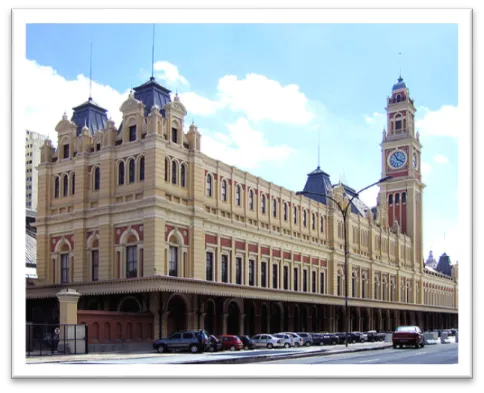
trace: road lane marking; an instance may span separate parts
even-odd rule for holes
[[[426,352],[419,352],[414,355],[420,355],[428,353]]]
[[[369,360],[361,361],[358,363],[363,363],[377,361],[381,360],[379,359],[371,359]]]

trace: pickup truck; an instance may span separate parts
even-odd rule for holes
[[[203,352],[208,342],[209,334],[203,330],[185,330],[175,332],[169,337],[156,340],[153,343],[153,348],[160,353],[163,353],[171,351],[188,351],[192,353]]]

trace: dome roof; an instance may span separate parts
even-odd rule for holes
[[[398,90],[399,89],[406,88],[406,86],[405,82],[404,82],[402,77],[400,76],[398,79],[398,83],[393,85],[392,91]]]

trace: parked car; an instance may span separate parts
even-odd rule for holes
[[[280,332],[283,334],[287,334],[293,337],[295,346],[298,347],[299,347],[304,345],[304,341],[302,337],[300,337],[297,333],[291,332]]]
[[[403,347],[405,345],[412,345],[416,347],[414,348],[424,347],[424,337],[419,327],[417,326],[398,326],[392,336],[393,348],[397,348],[397,346]]]
[[[208,343],[209,337],[208,333],[204,330],[186,330],[174,332],[170,337],[156,340],[153,343],[153,348],[161,353],[172,351],[188,351],[192,353],[202,352]]]
[[[310,333],[302,332],[297,332],[297,333],[303,340],[303,345],[306,346],[311,346],[313,343],[312,337]]]
[[[368,342],[368,336],[366,333],[358,332],[351,332],[352,338],[357,342],[363,343],[364,342]]]
[[[311,333],[311,336],[313,341],[313,345],[317,346],[320,345],[324,345],[323,335],[318,333]]]
[[[247,335],[241,335],[239,337],[243,343],[244,344],[244,348],[245,350],[254,349],[256,348],[255,342]]]
[[[335,335],[338,339],[338,344],[344,344],[346,339],[346,333],[344,332],[336,332]],[[351,337],[348,337],[348,343],[350,338]]]
[[[253,336],[252,339],[257,347],[263,347],[268,349],[277,348],[283,347],[284,343],[283,345],[282,339],[272,336],[274,335],[268,334],[260,334]]]
[[[369,342],[372,342],[381,341],[376,330],[371,330],[367,332],[366,332],[368,339]]]
[[[295,347],[295,345],[293,337],[288,334],[278,333],[279,334],[274,334],[274,337],[281,339],[282,339],[283,343],[283,346],[286,348]]]
[[[205,351],[208,352],[217,352],[223,350],[223,346],[222,341],[213,335],[210,335],[207,343],[205,347]]]
[[[323,335],[323,339],[324,345],[335,345],[339,344],[340,338],[334,333],[322,332],[324,333],[320,333]]]
[[[217,337],[222,343],[223,349],[233,351],[237,350],[241,350],[244,346],[243,343],[239,337],[234,335],[221,335]]]

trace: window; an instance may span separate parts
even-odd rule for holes
[[[221,195],[222,201],[226,201],[227,199],[227,185],[225,179],[221,181]]]
[[[181,185],[182,187],[186,187],[186,166],[187,165],[183,164],[181,166]]]
[[[337,278],[337,295],[340,296],[342,295],[342,281],[343,279],[341,275],[340,274]]]
[[[288,266],[284,266],[283,273],[283,281],[284,289],[286,290],[290,289],[288,287],[288,282],[289,278],[288,274]]]
[[[69,254],[61,254],[61,283],[68,283],[69,281]]]
[[[278,266],[275,264],[273,264],[272,280],[272,287],[275,289],[277,289],[278,285]]]
[[[208,197],[212,197],[212,176],[209,174],[207,174],[206,185],[207,195]]]
[[[307,292],[308,288],[308,277],[307,273],[308,273],[306,269],[304,269],[303,272],[303,291],[306,292]]]
[[[356,297],[356,277],[354,276],[352,276],[352,297]]]
[[[316,273],[314,270],[312,273],[312,292],[315,293],[316,293]]]
[[[178,143],[178,137],[177,139],[178,133],[176,128],[172,128],[172,139],[171,137],[172,142],[177,143]]]
[[[63,195],[64,197],[68,195],[68,179],[67,175],[64,175],[63,180]]]
[[[97,250],[92,250],[91,254],[92,260],[92,264],[91,271],[92,281],[97,281],[98,279],[99,259],[99,251]]]
[[[122,160],[119,164],[118,173],[118,185],[123,185],[124,183],[124,163]]]
[[[134,159],[131,159],[129,162],[129,183],[133,183],[135,180],[135,163]]]
[[[265,194],[262,194],[261,199],[261,213],[264,214],[265,214],[266,210],[265,206],[266,202],[266,198]]]
[[[325,293],[325,274],[326,273],[322,272],[320,274],[320,293],[323,294]]]
[[[226,255],[222,255],[221,265],[222,281],[223,282],[228,283],[228,256]]]
[[[401,120],[397,120],[395,123],[396,125],[396,129],[399,130],[402,128],[402,122]]]
[[[389,205],[392,205],[393,203],[393,194],[390,194],[389,197]]]
[[[102,144],[98,143],[96,145],[96,151],[99,151],[101,149],[101,145]]]
[[[136,125],[134,125],[129,127],[129,141],[136,141]]]
[[[71,187],[72,191],[71,194],[74,195],[75,193],[75,172],[72,176]]]
[[[374,285],[374,299],[379,299],[379,283],[377,278],[375,278]]]
[[[96,167],[94,171],[94,190],[99,190],[100,188],[100,168],[98,167]]]
[[[324,216],[321,216],[320,221],[320,232],[323,233],[324,231]]]
[[[145,175],[145,158],[143,157],[141,157],[140,162],[139,175],[139,179],[140,181],[144,181]]]
[[[169,174],[170,160],[168,158],[165,158],[165,180],[167,183],[169,178]]]
[[[126,249],[126,278],[130,278],[137,277],[137,246],[128,246]]]
[[[398,192],[395,196],[395,204],[399,204],[400,202],[400,195]]]
[[[253,260],[249,260],[249,284],[250,286],[254,286],[254,273],[255,261]]]
[[[401,101],[401,97],[399,93],[396,98],[396,101],[399,102]]]
[[[55,180],[55,193],[54,191],[55,198],[58,198],[59,196],[59,177],[56,177]]]
[[[297,224],[297,208],[298,207],[294,206],[293,210],[294,224]]]
[[[64,160],[65,158],[69,158],[69,151],[70,145],[68,144],[64,144],[63,147],[63,156]]]
[[[178,247],[173,246],[169,246],[169,258],[170,256],[169,263],[169,276],[177,277],[178,275]]]
[[[284,221],[287,221],[288,219],[288,213],[287,204],[288,203],[284,202]]]
[[[211,252],[207,252],[206,255],[206,280],[209,281],[213,281],[213,253]]]
[[[251,189],[249,192],[249,206],[250,210],[253,210],[254,207],[253,192]]]
[[[366,298],[367,294],[366,296],[366,289],[367,281],[366,276],[362,276],[362,298]]]
[[[296,268],[294,268],[293,273],[293,290],[296,291],[298,290],[298,269]]]
[[[307,212],[304,208],[303,213],[303,224],[306,229],[307,226]]]
[[[391,281],[390,286],[390,300],[393,301],[395,300],[395,296],[393,295],[395,295],[394,290],[395,292],[395,285],[393,281]]]
[[[403,192],[402,195],[402,203],[406,203],[406,192]]]
[[[272,206],[273,208],[273,217],[276,218],[277,216],[277,201],[274,197],[273,200],[273,204],[272,202],[273,206]]]
[[[172,162],[172,184],[177,184],[177,163],[174,159]]]
[[[266,262],[262,262],[261,265],[261,285],[262,287],[266,287],[266,272],[267,264]]]
[[[241,205],[241,188],[238,184],[236,187],[236,205],[239,206]]]
[[[315,230],[316,220],[315,214],[313,212],[312,214],[312,230]]]
[[[242,258],[240,257],[236,257],[236,284],[242,285]]]

